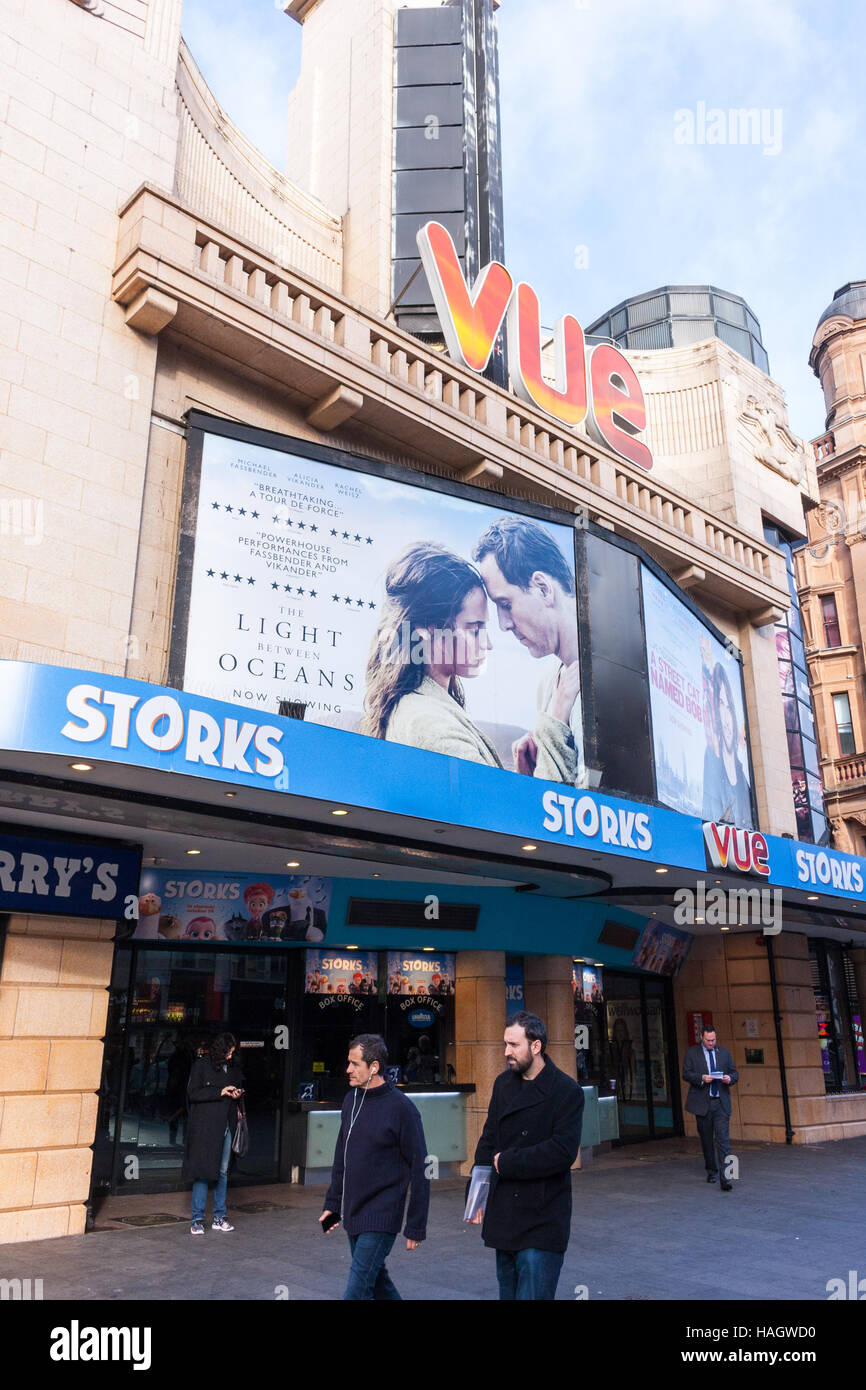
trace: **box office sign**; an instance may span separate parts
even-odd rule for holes
[[[134,913],[140,868],[140,850],[89,842],[75,843],[0,835],[0,911],[109,918],[120,918]]]
[[[305,876],[234,874],[217,872],[146,869],[141,877],[135,940],[161,940],[179,944],[193,943],[281,945],[324,940],[326,936],[332,880]]]

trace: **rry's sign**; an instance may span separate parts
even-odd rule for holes
[[[744,873],[754,873],[767,877],[770,873],[768,844],[764,835],[757,831],[738,828],[728,823],[721,824],[706,822],[702,826],[708,864],[719,869],[737,870]]]
[[[573,430],[585,421],[588,434],[624,459],[646,469],[652,468],[652,454],[638,437],[646,427],[646,409],[638,377],[622,353],[607,343],[587,350],[581,325],[571,314],[561,317],[554,330],[555,384],[551,384],[542,375],[541,323],[538,295],[525,281],[515,284],[505,265],[495,261],[484,267],[471,290],[464,277],[452,239],[444,226],[432,221],[418,230],[417,244],[450,356],[476,372],[484,372],[503,322],[506,326],[511,384],[516,394]]]

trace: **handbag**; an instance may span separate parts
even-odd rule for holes
[[[239,1105],[238,1110],[237,1124],[231,1147],[233,1153],[240,1158],[244,1157],[247,1153],[249,1142],[248,1126],[245,1108]]]

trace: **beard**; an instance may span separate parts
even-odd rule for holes
[[[508,1059],[508,1064],[509,1069],[520,1075],[524,1075],[532,1065],[533,1057],[531,1051],[528,1056],[522,1059],[512,1058]]]

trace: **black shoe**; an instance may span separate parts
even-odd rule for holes
[[[716,1171],[708,1171],[706,1178],[707,1183],[715,1183],[717,1179],[718,1175]]]
[[[723,1178],[720,1184],[721,1191],[728,1192],[733,1190],[733,1183]]]

